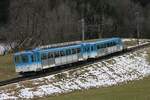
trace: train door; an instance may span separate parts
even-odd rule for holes
[[[65,51],[67,52],[65,53],[66,59],[66,63],[70,63],[72,61],[71,57],[72,59],[71,55],[71,51],[68,47]]]
[[[82,52],[83,56],[83,59],[88,59],[88,58],[90,54],[90,48],[89,44],[83,44],[83,48]]]
[[[90,47],[89,43],[86,47],[87,56],[89,59],[90,55]]]
[[[53,52],[49,52],[48,55],[48,65],[51,67],[55,66],[55,62],[54,53]]]
[[[30,61],[30,57],[28,53],[24,53],[26,54],[23,54],[15,56],[16,72],[27,72],[34,71],[30,68],[32,68]]]
[[[38,71],[42,69],[41,66],[39,59],[38,54],[34,53],[36,54],[31,54],[30,57],[30,62],[31,62],[33,66],[32,67],[34,71]]]
[[[48,54],[46,53],[42,53],[41,56],[41,61],[42,69],[44,69],[48,68]]]
[[[96,49],[96,44],[91,44],[90,47],[90,58],[95,58],[97,54]]]
[[[84,60],[82,58],[81,47],[79,47],[78,49],[77,47],[77,51],[78,59],[79,61]]]

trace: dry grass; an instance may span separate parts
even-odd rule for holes
[[[39,99],[36,98],[35,100],[150,100],[150,77],[148,77],[141,80],[129,82],[128,84],[123,84],[118,86],[114,86],[105,88],[101,88],[97,89],[95,88],[87,90],[81,91],[76,91],[71,93],[59,95],[51,96],[43,98],[39,98]]]
[[[0,57],[0,81],[3,80],[11,78],[16,76],[15,68],[15,64],[14,66],[12,59],[12,55],[10,53],[9,55],[1,56]]]
[[[126,47],[131,46],[137,45],[137,40],[132,40],[130,41],[125,41],[124,43]]]

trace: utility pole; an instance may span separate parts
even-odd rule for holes
[[[84,43],[85,37],[85,22],[84,18],[81,19],[82,27],[82,40]]]
[[[139,46],[139,44],[140,32],[140,26],[139,19],[140,21],[139,16],[139,12],[136,12],[136,18],[137,16],[136,21],[137,33],[137,42]]]
[[[85,2],[83,2],[81,12],[81,19],[82,17],[81,21],[82,33],[82,42],[86,41],[85,40]]]

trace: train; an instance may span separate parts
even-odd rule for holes
[[[58,45],[50,46],[35,48],[35,49],[18,52],[13,54],[13,59],[15,66],[17,74],[18,73],[36,72],[48,69],[54,67],[56,67],[73,63],[78,62],[85,61],[88,59],[93,59],[107,55],[117,52],[122,51],[124,48],[124,46],[121,38],[117,37],[112,38],[100,39],[92,41],[88,41],[73,43],[68,44],[64,45]]]

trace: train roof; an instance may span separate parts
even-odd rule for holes
[[[69,42],[59,43],[47,45],[38,47],[35,49],[40,49],[41,50],[46,49],[57,48],[64,47],[68,46],[77,45],[83,42],[81,41],[72,41],[74,42]]]
[[[29,50],[18,52],[14,54],[15,56],[25,54],[32,54],[34,52],[44,52],[53,51],[57,51],[69,48],[77,48],[81,46],[79,43],[78,45],[74,45],[62,47],[52,48],[45,49],[41,49],[37,48],[32,50]]]
[[[82,46],[80,44],[76,44],[76,45],[67,46],[63,47],[52,48],[40,50],[37,51],[40,52],[44,52],[53,51],[57,51],[66,49],[71,48],[78,48]]]
[[[22,52],[18,52],[14,54],[15,56],[25,54],[32,54],[34,52],[30,51],[20,51]]]
[[[89,40],[84,42],[80,42],[76,43],[70,42],[70,44],[62,46],[63,45],[56,47],[58,46],[56,46],[49,48],[50,47],[46,48],[42,47],[44,48],[36,48],[32,50],[29,50],[15,53],[14,55],[26,54],[30,54],[34,52],[41,52],[56,51],[61,50],[69,48],[77,48],[81,46],[81,45],[88,44],[105,43],[103,42],[106,42],[115,41],[121,38],[116,37],[114,38],[107,38],[103,39]]]
[[[61,47],[54,48],[44,49],[41,50],[40,48],[39,52],[55,51],[57,51],[69,48],[76,48],[81,47],[81,45],[87,44],[91,44],[100,43],[114,41],[119,39],[121,38],[107,38],[105,39],[98,39],[95,41],[86,41],[79,44],[72,45]]]
[[[96,41],[86,42],[90,44],[101,43],[107,42],[120,40],[120,38],[116,37],[114,38],[110,38],[100,39]]]

